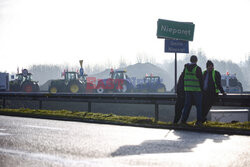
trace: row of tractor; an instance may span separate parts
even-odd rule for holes
[[[130,78],[125,70],[115,70],[111,69],[110,72],[109,77],[105,79],[97,79],[94,77],[88,77],[88,75],[84,73],[84,70],[82,66],[82,60],[80,60],[80,65],[81,67],[79,72],[71,71],[63,71],[63,79],[52,80],[48,87],[48,92],[53,93],[65,92],[66,93],[133,93],[162,93],[166,92],[166,88],[159,76],[147,75],[138,83],[135,83],[133,79]],[[16,75],[16,79],[14,79],[14,76],[11,76],[12,80],[9,82],[9,73],[0,73],[0,91],[23,92],[39,92],[40,90],[38,83],[38,81],[33,81],[31,72],[30,74],[27,69],[23,69],[21,73],[18,72]],[[242,84],[237,80],[236,75],[232,75],[228,73],[226,75],[222,75],[221,81],[223,88],[226,92],[234,93],[239,92],[243,92]]]
[[[135,86],[131,79],[128,76],[125,70],[115,70],[111,69],[110,73],[110,77],[106,79],[102,79],[96,80],[96,78],[92,77],[87,77],[87,74],[83,74],[83,75],[79,73],[71,71],[71,72],[67,71],[63,73],[64,78],[59,80],[52,80],[48,90],[51,93],[65,92],[76,93],[120,93],[143,92],[156,92],[161,93],[166,92],[166,89],[159,76],[146,76],[143,81],[143,83],[140,83]]]
[[[52,80],[49,86],[48,91],[51,93],[65,92],[74,93],[120,93],[143,92],[166,92],[166,89],[159,76],[146,76],[143,83],[136,84],[132,82],[131,78],[127,76],[126,70],[115,70],[111,69],[109,78],[105,79],[97,79],[93,77],[88,77],[88,75],[84,73],[84,70],[82,66],[82,60],[80,60],[80,72],[68,71],[63,72],[64,79]]]
[[[126,70],[115,70],[111,69],[109,77],[105,79],[97,79],[94,77],[88,77],[88,75],[84,73],[84,70],[82,66],[83,61],[80,59],[80,68],[79,72],[73,71],[67,71],[69,70],[63,72],[62,79],[51,80],[51,81],[48,87],[48,92],[53,93],[64,93],[62,92],[69,93],[132,93],[130,92],[139,93],[139,92],[146,93],[148,92],[153,93],[162,93],[166,92],[166,87],[162,82],[160,76],[147,75],[141,82],[136,84],[127,74]],[[33,81],[31,72],[30,74],[27,69],[23,69],[21,73],[18,72],[15,78],[12,74],[10,82],[8,73],[0,73],[0,91],[23,92],[39,92],[40,90],[38,83],[38,81]]]

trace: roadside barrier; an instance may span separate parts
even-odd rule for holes
[[[77,102],[81,102],[88,103],[88,112],[91,112],[92,103],[116,103],[139,104],[151,104],[155,105],[155,121],[157,122],[159,119],[159,105],[174,105],[176,100],[176,94],[172,93],[149,93],[145,94],[141,93],[132,93],[102,94],[79,94],[63,93],[59,93],[53,94],[45,92],[32,93],[16,92],[0,92],[0,100],[2,100],[2,108],[6,108],[6,100],[20,100],[35,101],[39,101],[39,109],[42,109],[43,101],[58,101]],[[228,94],[225,96],[221,95],[220,94],[216,100],[215,106],[225,106],[242,107],[246,107],[250,108],[250,94]]]

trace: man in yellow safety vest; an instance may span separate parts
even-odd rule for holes
[[[181,120],[181,124],[186,125],[187,125],[186,122],[188,118],[190,112],[189,110],[192,105],[192,101],[195,103],[197,111],[197,120],[196,124],[197,126],[201,126],[202,124],[202,93],[203,83],[202,72],[201,68],[197,65],[198,58],[194,55],[192,55],[190,59],[190,61],[191,63],[186,64],[183,72],[184,74],[184,84],[185,100],[184,107]]]

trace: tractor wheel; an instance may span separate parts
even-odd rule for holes
[[[243,87],[241,85],[240,89],[240,93],[243,93]]]
[[[163,86],[162,86],[157,89],[157,93],[162,93],[166,92],[166,88]]]
[[[53,86],[49,88],[49,92],[52,93],[57,93],[58,91],[58,89],[54,86]]]
[[[101,86],[99,86],[96,90],[97,94],[98,92],[99,94],[104,93],[105,89]]]
[[[117,88],[118,92],[123,93],[127,93],[129,90],[128,84],[126,82],[122,84],[117,86]]]
[[[71,82],[73,83],[70,83],[68,88],[69,92],[74,93],[78,93],[82,91],[81,84],[76,82]]]
[[[240,93],[243,93],[243,88],[241,83],[239,82],[238,81],[238,85],[239,87]]]
[[[34,87],[33,83],[29,82],[27,82],[23,83],[23,85],[21,87],[21,91],[26,92],[33,92],[34,91]]]

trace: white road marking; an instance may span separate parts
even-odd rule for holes
[[[0,136],[7,136],[12,134],[0,132]],[[6,129],[0,129],[0,131],[6,131]]]
[[[12,134],[6,133],[1,133],[0,131],[0,136],[7,136]]]
[[[63,128],[59,128],[51,127],[43,126],[29,125],[24,125],[25,127],[36,128],[43,129],[56,130],[62,130],[60,131],[67,130]]]
[[[35,153],[23,151],[18,150],[14,150],[2,148],[0,148],[0,152],[7,154],[9,154],[21,156],[32,158],[34,158],[40,160],[44,160],[51,161],[59,163],[68,164],[71,166],[72,165],[82,164],[97,166],[101,166],[103,165],[99,162],[94,160],[78,160],[68,159],[64,157],[61,157],[53,155],[41,153]]]

